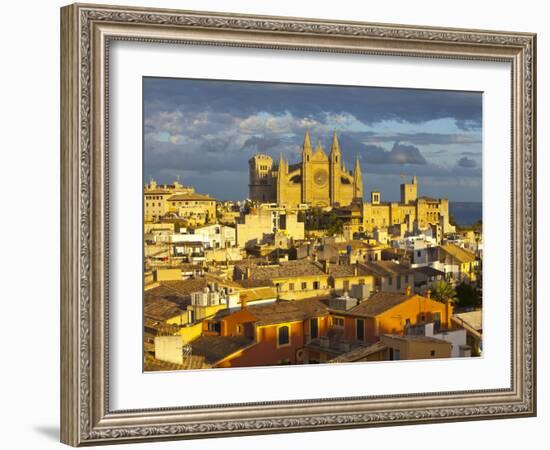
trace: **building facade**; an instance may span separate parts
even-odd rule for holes
[[[193,194],[195,191],[192,186],[186,186],[181,184],[177,181],[170,185],[160,185],[152,178],[149,183],[144,188],[144,221],[149,222],[158,220],[168,212],[168,204],[167,200],[175,194]]]
[[[247,214],[243,215],[242,219],[236,226],[236,235],[237,245],[242,248],[273,241],[276,235],[282,233],[290,239],[300,240],[304,239],[305,231],[304,223],[299,221],[297,213],[292,211],[288,211],[283,207],[271,204],[263,204],[258,208],[254,208]]]
[[[363,185],[360,165],[357,159],[354,171],[348,171],[345,167],[336,133],[334,133],[329,156],[325,153],[319,142],[315,150],[312,148],[308,132],[306,132],[302,149],[302,159],[299,163],[290,165],[281,153],[280,161],[276,166],[271,157],[264,154],[256,154],[249,161],[249,195],[251,200],[263,203],[273,203],[290,208],[298,207],[301,203],[320,208],[350,205],[354,200],[363,198]]]

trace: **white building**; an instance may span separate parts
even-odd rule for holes
[[[189,232],[172,235],[172,242],[203,242],[205,249],[211,249],[230,248],[236,246],[236,232],[235,228],[219,224],[212,224],[199,227]]]

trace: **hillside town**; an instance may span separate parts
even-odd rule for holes
[[[144,188],[144,370],[151,371],[444,358],[475,357],[482,355],[482,222],[459,226],[449,212],[449,200],[419,195],[421,180],[415,176],[401,184],[399,201],[386,201],[380,190],[364,195],[361,161],[357,159],[352,170],[347,170],[336,132],[326,152],[320,142],[313,148],[307,131],[301,145],[301,161],[292,164],[282,153],[277,161],[267,154],[255,154],[249,161],[248,198],[236,201],[217,199],[177,180],[170,184],[160,184],[151,179]]]

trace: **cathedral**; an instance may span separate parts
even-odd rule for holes
[[[306,130],[302,150],[301,161],[296,164],[289,164],[282,154],[277,165],[270,156],[263,154],[256,154],[249,161],[249,195],[251,200],[266,203],[276,203],[280,206],[293,208],[303,204],[321,208],[350,205],[354,200],[363,200],[363,185],[360,164],[357,158],[353,172],[346,170],[341,154],[339,143],[335,132],[333,136],[332,143],[329,155],[322,149],[320,141],[315,150],[311,146],[309,134]]]

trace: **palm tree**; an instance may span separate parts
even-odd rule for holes
[[[457,293],[453,287],[449,282],[445,281],[436,281],[432,286],[432,294],[433,298],[437,300],[445,303],[449,301],[453,302],[457,301]]]

